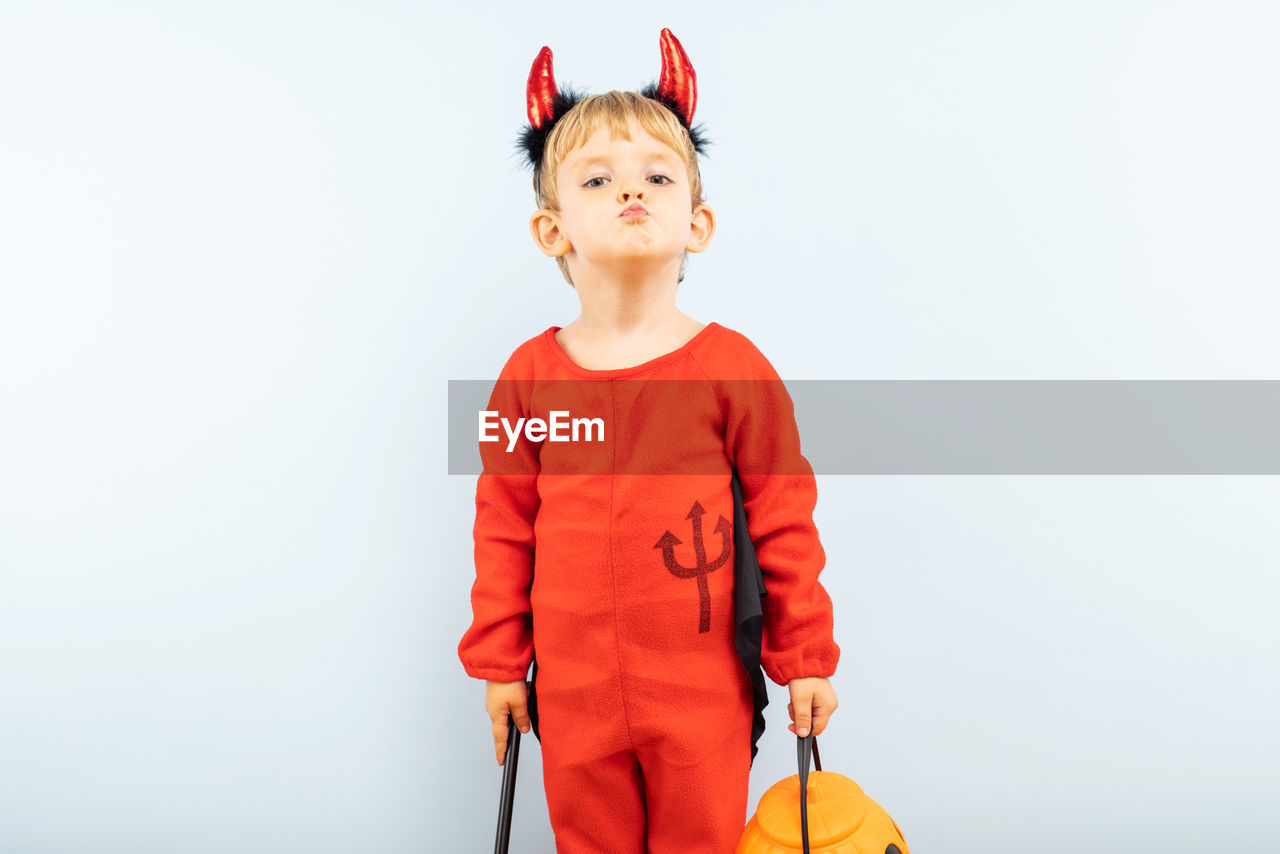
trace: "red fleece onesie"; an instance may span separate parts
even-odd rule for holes
[[[558,852],[732,853],[746,822],[752,714],[752,686],[734,645],[731,472],[738,469],[750,534],[765,580],[762,666],[769,678],[784,687],[792,678],[833,675],[838,661],[830,598],[817,579],[826,559],[812,517],[817,491],[812,471],[801,455],[791,400],[772,366],[745,336],[712,321],[680,349],[625,370],[585,370],[570,360],[549,329],[516,348],[501,373],[489,406],[514,425],[521,416],[551,422],[554,410],[603,421],[602,442],[530,441],[522,434],[510,452],[507,432],[480,444],[484,467],[476,492],[474,617],[457,650],[467,673],[480,680],[524,680],[536,647],[538,707],[545,788]]]

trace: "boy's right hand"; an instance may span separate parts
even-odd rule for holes
[[[487,681],[485,695],[485,709],[491,719],[497,762],[500,766],[504,764],[509,726],[509,714],[523,734],[530,731],[530,721],[527,710],[527,684],[524,680],[511,682]]]

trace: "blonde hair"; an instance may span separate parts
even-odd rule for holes
[[[632,118],[649,134],[681,155],[685,163],[691,192],[691,209],[705,202],[697,160],[697,155],[688,131],[671,110],[655,100],[632,91],[614,91],[586,96],[557,121],[546,142],[541,168],[534,172],[534,187],[539,207],[560,211],[556,179],[560,165],[572,150],[583,144],[600,128],[609,127],[614,136],[630,140],[629,123]],[[573,287],[565,255],[555,259],[566,281]],[[682,283],[688,255],[686,250],[682,259],[678,280]]]

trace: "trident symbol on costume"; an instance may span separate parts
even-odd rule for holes
[[[711,607],[709,589],[706,575],[725,564],[729,558],[731,539],[731,522],[721,514],[713,532],[722,535],[722,549],[720,555],[712,562],[707,562],[702,523],[702,516],[706,511],[696,500],[685,519],[692,519],[693,541],[696,563],[692,568],[683,567],[675,557],[674,546],[682,542],[669,531],[665,531],[655,547],[663,549],[663,559],[668,570],[678,578],[697,577],[700,605],[699,633],[709,632]]]

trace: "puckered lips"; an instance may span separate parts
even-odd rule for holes
[[[633,202],[626,207],[620,212],[619,217],[641,217],[648,216],[649,213],[643,205],[637,202]]]

